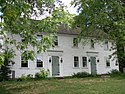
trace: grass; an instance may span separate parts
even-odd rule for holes
[[[109,78],[104,78],[106,79],[101,78],[91,77],[92,78],[88,77],[90,78],[74,78],[60,79],[36,80],[24,81],[20,82],[16,81],[11,81],[1,82],[0,85],[0,94],[125,94],[125,79]]]

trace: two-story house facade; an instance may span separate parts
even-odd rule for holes
[[[20,50],[16,50],[16,55],[14,59],[13,59],[15,63],[11,67],[12,73],[12,77],[15,78],[21,77],[22,75],[26,75],[30,74],[34,75],[42,69],[49,70],[49,76],[52,77],[57,77],[70,76],[74,74],[72,73],[83,72],[87,72],[91,74],[105,74],[109,72],[114,69],[120,70],[116,59],[112,57],[111,56],[114,51],[110,48],[113,46],[111,41],[110,43],[107,39],[100,42],[95,42],[95,38],[93,37],[88,37],[84,39],[84,38],[79,42],[77,42],[77,38],[78,34],[76,32],[68,31],[59,31],[57,38],[55,42],[55,47],[48,49],[44,52],[36,56],[34,61],[28,60],[24,63],[24,59],[21,56],[21,52]],[[19,37],[15,35],[15,38],[18,39]]]

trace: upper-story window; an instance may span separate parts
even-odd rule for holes
[[[1,37],[0,42],[0,49],[2,49],[3,45],[3,39]]]
[[[109,48],[109,46],[108,41],[105,41],[104,44],[104,50],[108,50]]]
[[[110,60],[107,56],[105,59],[106,59],[106,67],[110,67]]]
[[[37,41],[40,43],[43,37],[43,35],[37,34]]]
[[[79,57],[78,56],[74,56],[74,67],[79,67]]]
[[[54,39],[54,45],[57,46],[58,46],[58,36],[55,36]]]
[[[23,38],[22,37],[21,42],[25,42],[25,39]]]
[[[21,67],[28,67],[28,60],[24,60],[24,57],[22,55],[21,60]]]
[[[91,47],[92,49],[95,48],[94,40],[91,39]]]
[[[73,38],[73,45],[74,47],[78,47],[78,39],[77,38]]]

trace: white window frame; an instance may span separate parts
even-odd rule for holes
[[[110,68],[111,67],[111,63],[109,57],[105,57],[105,63],[107,68]],[[107,67],[108,62],[109,64]]]
[[[43,60],[42,60],[39,58],[36,59],[36,67],[39,68],[43,68]],[[37,62],[39,59],[42,63],[42,66],[38,66],[38,62]]]
[[[28,68],[29,64],[27,59],[25,63],[27,63],[27,66],[22,66],[22,63],[24,63],[24,60],[22,56],[21,57],[21,68]]]
[[[87,65],[87,58],[86,56],[82,56],[82,63],[82,67],[85,68],[89,65]],[[83,66],[83,63],[86,63],[85,65],[87,66]],[[86,58],[86,61],[83,61],[84,59],[83,58]]]
[[[54,43],[53,47],[55,47],[59,45],[58,36],[54,36]]]
[[[79,57],[80,56],[74,56],[73,59],[73,67],[75,68],[79,68],[80,66],[79,61]],[[78,61],[75,61],[75,58],[76,57],[78,58]],[[79,65],[77,66],[75,66],[75,62]]]
[[[109,50],[109,43],[110,42],[106,41],[104,43],[104,50]]]
[[[73,47],[78,47],[78,39],[77,38],[73,38]]]
[[[91,48],[90,46],[91,49],[95,49],[95,44],[93,39],[91,39],[90,44]]]

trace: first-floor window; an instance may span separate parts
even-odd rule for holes
[[[87,67],[87,57],[82,57],[82,67]]]
[[[79,60],[78,56],[74,56],[74,67],[79,67]]]
[[[110,59],[108,58],[106,58],[106,67],[110,67]]]
[[[43,61],[42,60],[37,58],[37,67],[43,67]]]
[[[28,67],[28,60],[24,60],[24,57],[21,57],[21,67]]]

